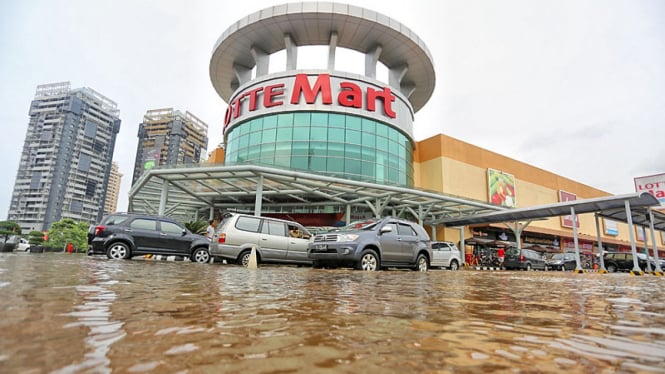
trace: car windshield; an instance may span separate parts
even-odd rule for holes
[[[560,253],[556,254],[554,254],[551,259],[554,260],[559,260],[564,259],[564,254]]]
[[[365,221],[355,221],[343,227],[342,227],[340,231],[361,230],[370,230],[375,226],[377,222],[375,221],[367,220],[363,220]]]

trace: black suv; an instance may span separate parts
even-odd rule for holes
[[[422,271],[428,271],[432,255],[430,238],[422,226],[409,221],[388,217],[377,220],[370,220],[350,225],[339,231],[316,235],[308,245],[308,256],[313,262],[313,266],[318,268],[325,267],[352,266],[359,270],[374,271],[382,268],[395,267],[409,268]]]
[[[209,246],[209,241],[205,236],[192,233],[178,222],[170,218],[156,216],[126,213],[114,213],[103,218],[99,225],[91,225],[88,234],[88,255],[104,254],[110,259],[129,259],[134,256],[147,254],[162,255],[173,255],[189,257],[193,262],[205,263],[210,261]]]
[[[608,252],[604,254],[603,260],[605,267],[609,273],[613,273],[619,271],[632,271],[634,268],[634,260],[632,252]],[[638,265],[641,270],[644,271],[647,269],[647,264],[646,259],[642,258],[638,252]]]

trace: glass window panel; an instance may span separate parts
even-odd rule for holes
[[[374,180],[375,176],[375,172],[376,164],[372,162],[363,160],[361,164],[361,168],[362,174],[367,180]]]
[[[344,157],[345,148],[345,144],[343,143],[328,143],[328,155],[332,157]]]
[[[288,124],[293,124],[294,122],[294,113],[282,113],[278,115],[277,123],[280,126]]]
[[[296,112],[298,113],[294,113],[294,117],[293,122],[294,126],[309,126],[310,124],[310,113],[308,112]]]
[[[252,119],[250,123],[250,132],[253,132],[258,131],[262,129],[262,118],[254,118],[256,119]]]
[[[238,143],[238,147],[241,148],[245,148],[249,146],[250,138],[250,136],[248,135],[244,135],[239,139]]]
[[[250,161],[259,159],[260,155],[260,147],[258,146],[254,146],[252,147],[248,147],[247,149],[246,158],[242,161]]]
[[[309,142],[293,142],[291,151],[293,155],[302,155],[307,156],[309,153]]]
[[[250,145],[254,146],[258,145],[262,143],[261,139],[262,137],[262,133],[260,132],[254,132],[249,134],[249,143],[247,144],[252,144]]]
[[[361,148],[360,146],[347,144],[345,148],[345,158],[350,159],[362,160],[361,159]]]
[[[314,125],[328,125],[328,115],[327,113],[319,112],[315,112],[311,113],[311,124]]]
[[[389,140],[388,143],[388,152],[392,155],[397,155],[398,153],[398,143],[392,140]]]
[[[376,140],[376,149],[381,150],[387,150],[388,148],[388,139],[387,139],[383,137],[377,137]]]
[[[314,156],[326,156],[327,152],[327,143],[325,142],[311,142],[310,145],[309,150],[309,154],[307,155]]]
[[[262,139],[262,143],[266,143],[275,142],[276,138],[277,130],[276,128],[272,128],[268,129],[264,129],[263,132]]]
[[[309,165],[308,169],[311,170],[325,171],[326,169],[326,162],[327,158],[322,156],[313,156],[309,158]]]
[[[360,117],[350,116],[350,115],[346,117],[346,128],[358,131],[362,130],[361,129],[361,119]]]
[[[362,145],[366,147],[375,147],[376,142],[376,138],[374,134],[375,133],[364,132],[363,130],[362,135]]]
[[[345,162],[345,172],[346,174],[355,175],[362,175],[361,171],[362,169],[360,160],[355,160],[347,159]]]
[[[362,120],[362,131],[367,133],[374,134],[375,134],[376,130],[376,124],[374,121],[364,118]]]
[[[342,142],[342,144],[345,140],[345,133],[344,129],[331,127],[332,128],[328,128],[328,134],[327,138],[329,142]]]
[[[396,142],[399,140],[399,136],[402,134],[399,131],[391,128],[390,130],[389,128],[389,139]]]
[[[331,172],[341,175],[344,171],[344,159],[340,157],[339,158],[335,157],[329,157],[328,160],[328,171]]]
[[[359,131],[351,130],[347,129],[346,134],[346,141],[347,143],[356,144],[361,144],[361,132]]]
[[[279,141],[288,141],[292,140],[293,136],[293,128],[291,127],[285,127],[283,128],[278,128],[277,131],[277,135],[276,140]]]
[[[277,126],[277,117],[273,115],[274,116],[267,116],[263,117],[263,127],[264,129],[269,128],[273,128]],[[290,124],[290,121],[287,123]]]
[[[308,157],[306,156],[301,156],[293,155],[291,158],[291,168],[303,170],[306,170],[308,165]]]
[[[332,127],[341,127],[341,128],[345,127],[345,115],[337,114],[331,114],[333,113],[329,114],[329,126]]]
[[[291,165],[291,158],[290,156],[284,157],[275,156],[274,161],[274,165],[277,166],[286,167],[290,167]]]
[[[310,139],[313,141],[323,141],[327,140],[327,128],[323,127],[312,127],[310,130]]]
[[[388,138],[388,129],[386,125],[380,124],[377,123],[376,128],[376,132],[377,136],[384,137]]]
[[[275,154],[275,143],[265,143],[260,146],[261,150],[260,157],[263,159],[269,159],[274,158]]]
[[[294,129],[293,136],[293,140],[298,141],[298,140],[307,141],[310,139],[310,128],[308,127],[299,127]]]

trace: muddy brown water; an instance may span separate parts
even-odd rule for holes
[[[304,267],[270,266],[248,269],[231,265],[145,260],[113,261],[100,257],[55,253],[1,253],[0,258],[0,373],[432,373],[538,372],[603,373],[665,373],[665,278],[653,276],[636,277],[625,274],[574,274],[570,272],[500,272],[432,270],[426,273],[398,270],[369,273],[344,269],[323,270]]]

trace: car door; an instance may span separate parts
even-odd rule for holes
[[[418,249],[419,239],[415,230],[408,224],[402,223],[398,223],[398,240],[400,244],[399,261],[409,263],[415,263],[415,259],[416,255]]]
[[[451,252],[450,247],[446,243],[436,242],[432,244],[432,253],[433,251],[431,265],[433,267],[448,267],[450,262]]]
[[[155,253],[159,247],[160,237],[157,227],[157,220],[149,218],[136,218],[130,222],[128,226],[125,229],[126,233],[132,237],[135,248],[134,252],[145,253]]]
[[[289,243],[289,238],[287,235],[287,227],[284,222],[267,219],[262,220],[261,230],[259,234],[260,238],[261,255],[262,261],[277,261],[286,260]]]
[[[303,262],[310,262],[307,255],[307,250],[311,234],[301,225],[294,223],[287,223],[289,233],[287,259],[288,261]]]
[[[381,248],[381,262],[398,262],[400,259],[400,254],[402,251],[402,246],[399,239],[398,224],[395,222],[388,222],[381,227],[378,240]],[[387,229],[385,228],[389,228],[389,231],[382,231]]]
[[[160,220],[159,234],[160,238],[159,240],[160,246],[163,252],[175,255],[177,254],[182,255],[188,255],[191,238],[187,235],[183,235],[185,228],[173,222],[169,221]]]

